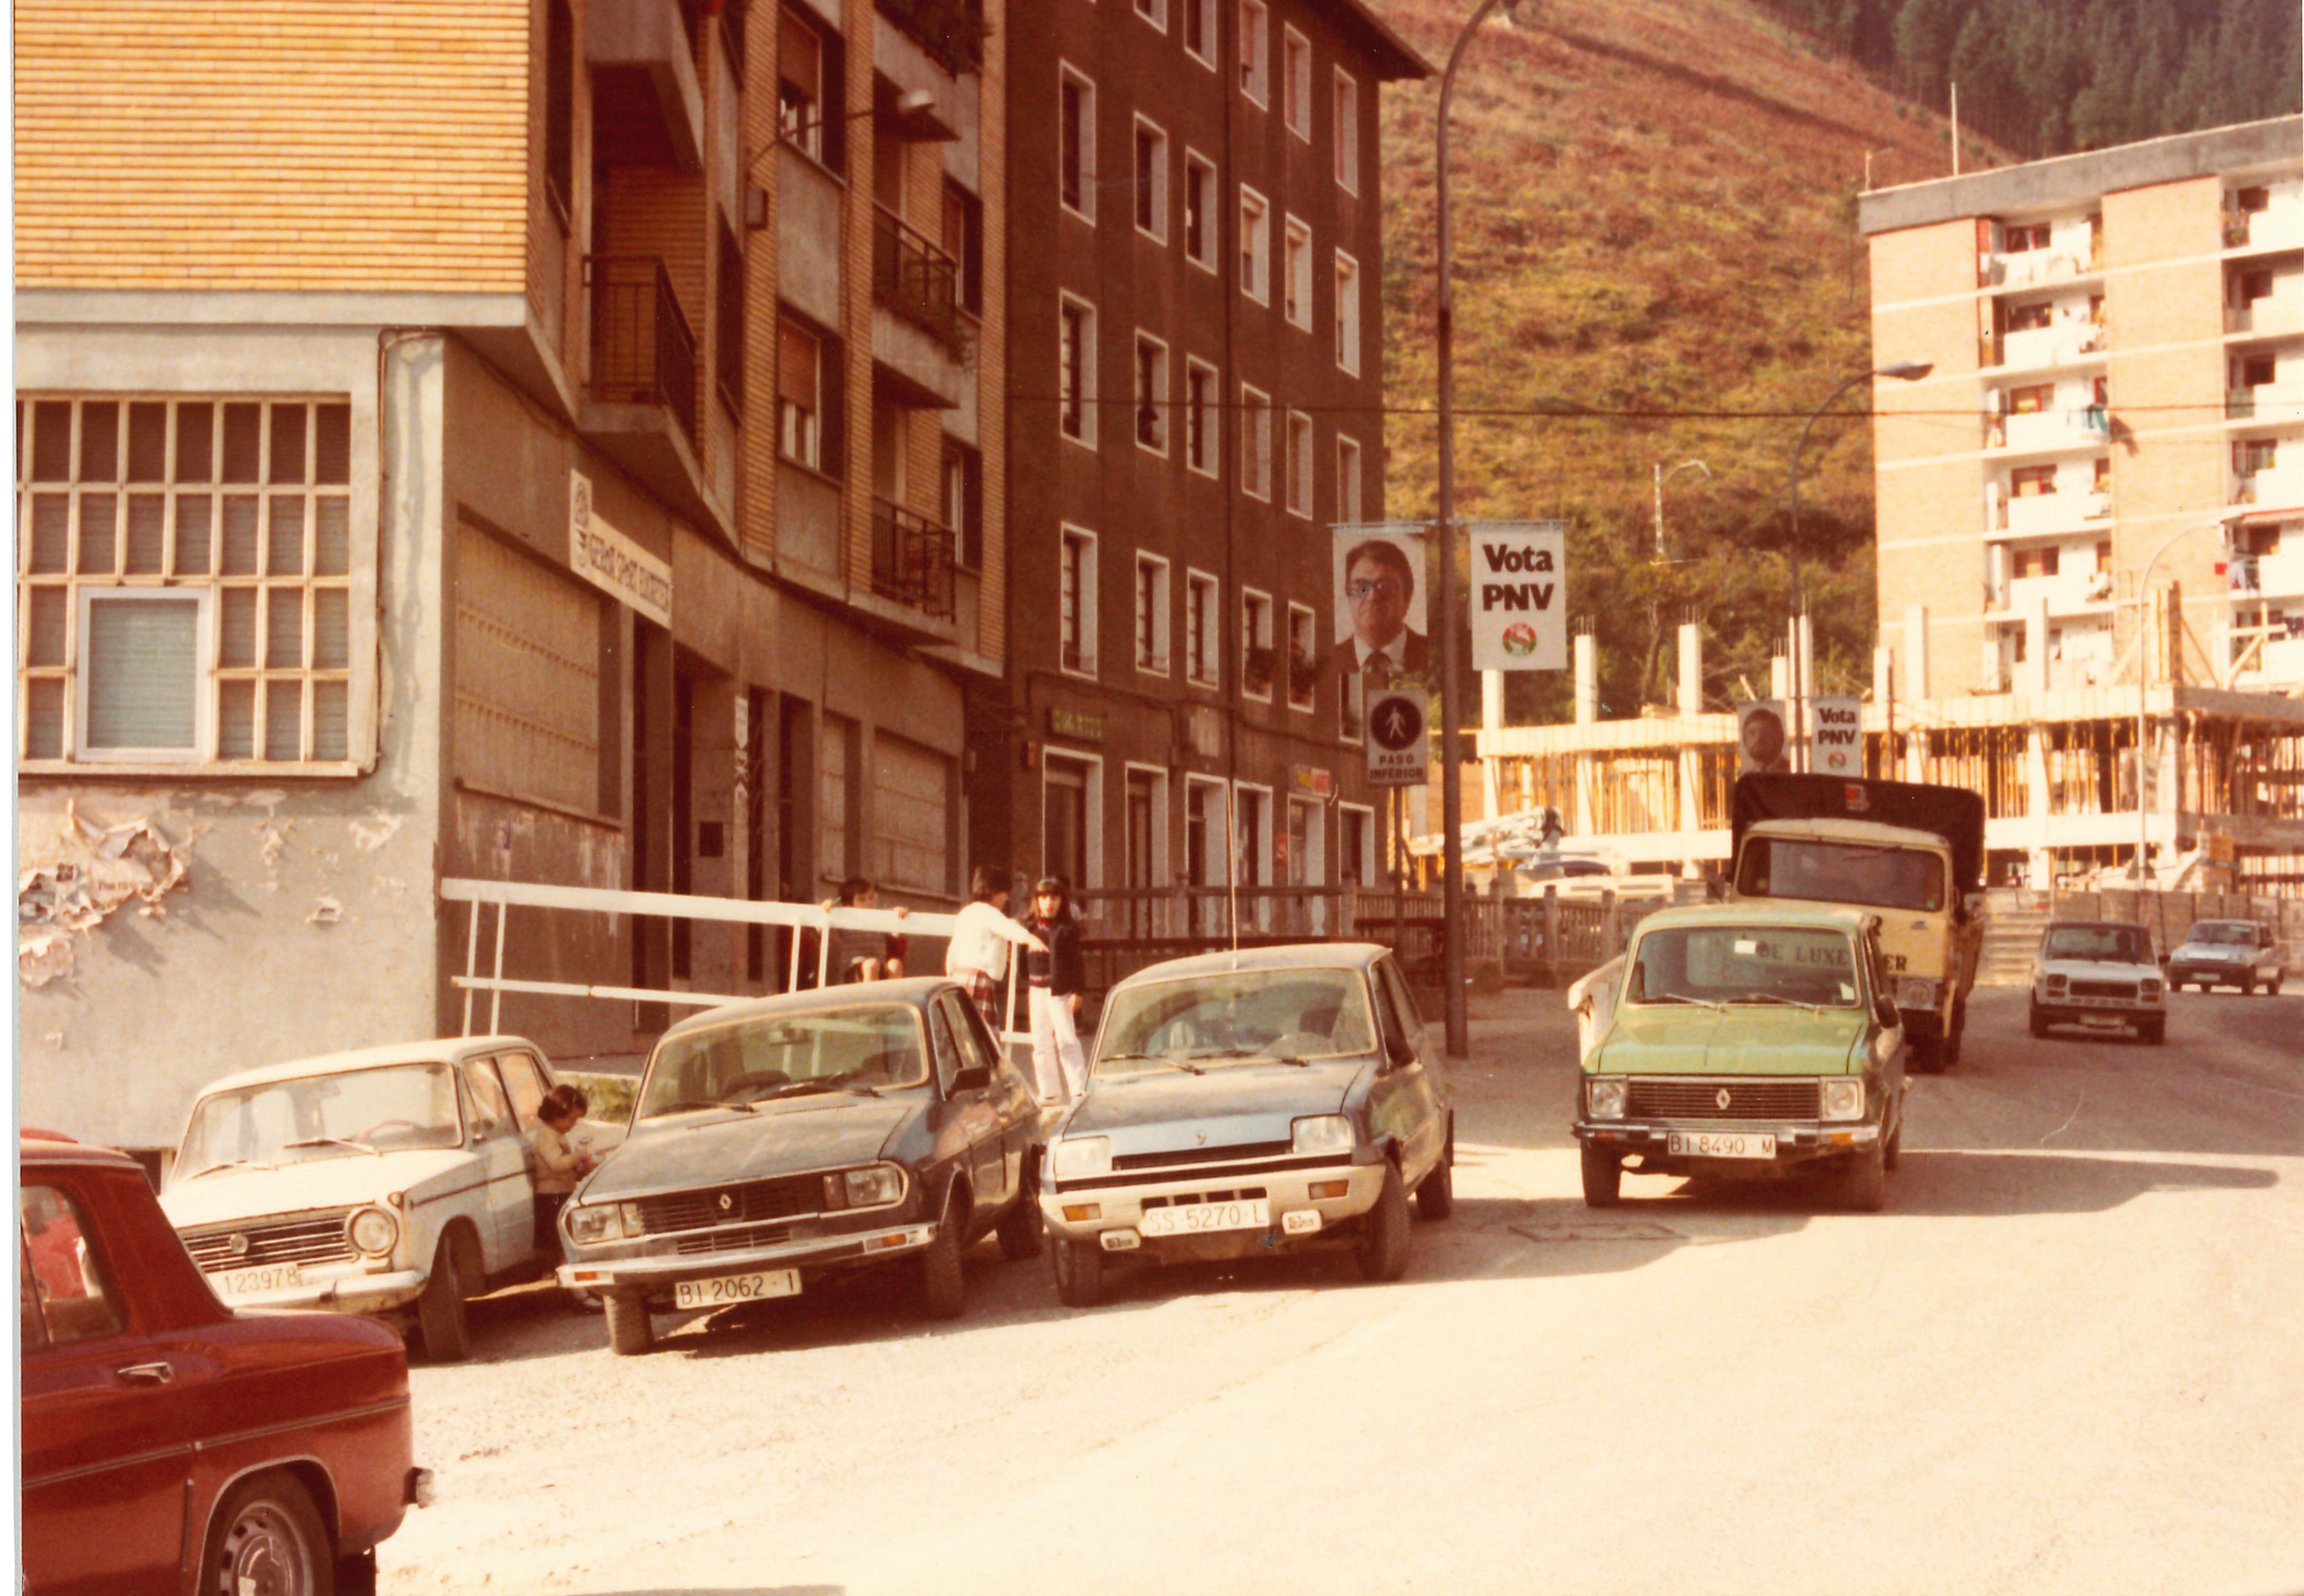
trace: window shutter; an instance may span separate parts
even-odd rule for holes
[[[87,678],[87,739],[90,749],[191,749],[197,735],[199,600],[91,599],[88,605]]]
[[[779,398],[814,411],[818,406],[817,364],[818,345],[809,334],[788,323],[781,323],[778,331],[777,388]]]

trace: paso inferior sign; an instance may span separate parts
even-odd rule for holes
[[[1365,741],[1368,781],[1375,786],[1414,786],[1428,781],[1428,703],[1427,688],[1410,683],[1369,689],[1366,698]]]
[[[1472,665],[1478,670],[1550,671],[1568,668],[1564,522],[1470,522]]]

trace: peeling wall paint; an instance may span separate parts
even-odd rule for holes
[[[188,857],[141,815],[108,823],[82,812],[77,800],[68,801],[61,824],[49,831],[40,827],[19,837],[19,968],[21,984],[35,989],[74,973],[79,941],[133,899],[139,902],[138,914],[152,918],[166,913],[163,900],[188,874]]]

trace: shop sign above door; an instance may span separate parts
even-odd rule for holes
[[[602,519],[595,511],[591,482],[583,474],[571,470],[570,566],[576,574],[656,624],[667,628],[671,626],[672,572],[668,564]]]

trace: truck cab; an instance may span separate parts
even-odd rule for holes
[[[1934,1072],[1957,1061],[1981,944],[1984,806],[1979,796],[1961,789],[1799,774],[1744,776],[1736,786],[1732,819],[1732,899],[1866,909],[1877,916],[1883,961],[1915,1070]]]

